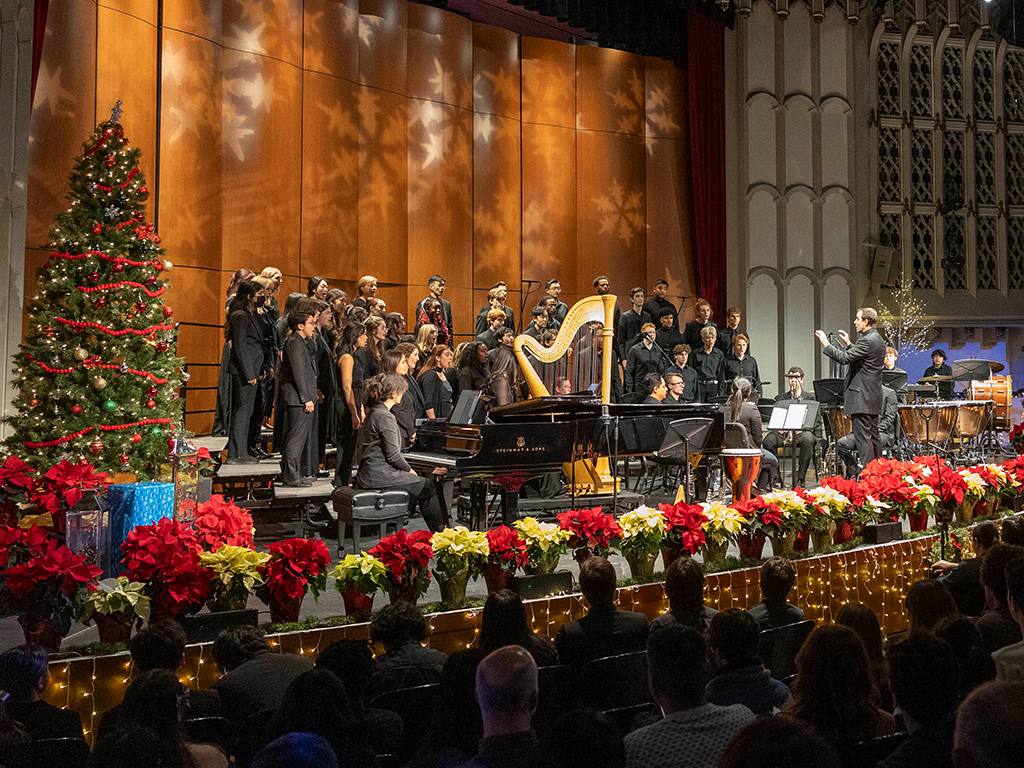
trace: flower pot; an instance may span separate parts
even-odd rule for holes
[[[833,521],[826,530],[816,530],[812,529],[810,533],[812,544],[814,551],[820,551],[831,544],[835,530],[836,525]]]
[[[927,511],[915,512],[908,513],[908,518],[911,531],[917,532],[926,530],[928,526],[928,520],[929,516]]]
[[[134,617],[127,622],[107,614],[93,613],[92,617],[96,624],[99,635],[99,642],[104,643],[122,643],[127,644],[130,638],[135,621]]]
[[[35,611],[30,611],[17,619],[22,627],[26,644],[37,645],[51,653],[56,653],[60,651],[63,636],[57,624],[51,619]]]
[[[641,583],[652,583],[654,579],[654,568],[659,552],[642,552],[627,554],[624,557],[630,568],[631,577]]]
[[[809,527],[805,525],[802,529],[796,532],[793,547],[793,551],[799,551],[804,552],[808,551],[810,542],[810,531]]]
[[[271,622],[275,624],[298,622],[304,594],[296,598],[278,598],[271,595],[268,605],[269,605]]]
[[[457,608],[465,601],[466,591],[469,578],[468,568],[464,568],[454,572],[434,570],[434,574],[441,594],[441,603],[452,608]]]
[[[741,533],[736,540],[741,558],[758,560],[762,558],[764,545],[766,538],[764,531],[760,530],[750,533]]]
[[[681,557],[690,557],[690,553],[686,550],[682,544],[666,543],[662,545],[661,551],[664,565],[666,571],[675,560]]]
[[[852,524],[848,521],[838,521],[836,524],[836,529],[833,538],[833,542],[836,546],[850,541],[852,537]]]
[[[1013,444],[1013,448],[1018,455],[1024,454],[1024,441]]]
[[[955,522],[962,524],[970,524],[975,514],[976,508],[976,502],[967,502],[957,505],[955,511]]]
[[[723,560],[726,556],[729,544],[728,539],[720,544],[714,543],[711,538],[707,538],[702,548],[702,555],[705,564]]]
[[[415,583],[397,583],[389,578],[389,603],[394,604],[400,601],[405,601],[415,605],[418,600],[420,594]]]
[[[366,595],[360,591],[357,584],[353,581],[341,592],[343,599],[345,610],[345,614],[351,616],[362,616],[367,617],[371,614],[374,600],[374,595]]]
[[[793,553],[794,549],[794,544],[797,533],[796,531],[791,531],[769,536],[772,546],[773,556],[783,556]]]
[[[507,589],[514,575],[514,571],[507,570],[500,565],[495,563],[490,563],[483,568],[483,575],[488,593],[489,594]]]
[[[248,593],[237,594],[227,591],[218,590],[210,596],[206,604],[210,611],[215,613],[222,612],[245,610],[248,600]]]
[[[549,574],[554,572],[558,565],[560,556],[558,552],[554,549],[550,549],[543,553],[535,559],[531,559],[524,567],[524,570],[527,575]]]

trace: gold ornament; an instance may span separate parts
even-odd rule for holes
[[[88,356],[88,351],[81,347],[76,347],[73,353],[75,360],[80,361],[84,361]]]
[[[107,386],[107,382],[104,378],[100,376],[96,376],[93,380],[93,385],[95,389],[99,390],[103,390]]]

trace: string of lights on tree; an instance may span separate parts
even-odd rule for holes
[[[168,436],[183,416],[179,388],[187,376],[179,370],[184,361],[177,357],[173,310],[162,298],[168,286],[164,278],[173,265],[165,260],[160,238],[146,219],[145,201],[150,197],[139,165],[140,149],[132,148],[120,123],[120,100],[108,121],[101,123],[85,143],[70,175],[69,209],[57,216],[49,244],[50,258],[37,274],[38,292],[30,301],[31,326],[15,362],[17,414],[9,419],[13,430],[6,447],[33,466],[46,469],[62,460],[87,461],[104,471],[133,472],[143,479],[155,477],[168,455]]]

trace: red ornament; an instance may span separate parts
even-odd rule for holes
[[[95,308],[99,308],[100,309],[106,306],[107,302],[107,299],[101,296],[94,300],[93,304]]]
[[[124,268],[123,263],[119,262],[114,262],[111,268],[113,272],[118,273],[123,272]]]
[[[77,404],[75,404],[72,408],[71,410],[74,415],[78,415],[82,413],[82,409],[83,410],[81,406]]]
[[[102,225],[98,222],[93,222],[92,229],[93,234],[98,235],[102,232]]]
[[[110,167],[114,166],[116,162],[116,157],[112,154],[108,154],[105,158],[106,166]]]
[[[139,314],[147,310],[147,306],[145,303],[140,301],[136,305],[136,310]]]
[[[160,245],[162,241],[160,237],[155,235],[151,238],[151,239],[154,244],[159,245]]]
[[[94,271],[95,272],[90,273],[88,276],[89,281],[93,282],[97,282],[99,279],[99,273]]]
[[[168,348],[168,344],[165,342],[158,342],[155,347],[157,352],[165,352]]]
[[[137,191],[138,199],[142,201],[146,200],[149,196],[149,192],[147,188],[143,186],[140,186]]]
[[[158,390],[156,386],[149,388],[147,392],[148,397],[153,398],[157,397],[158,391]]]
[[[119,457],[119,461],[122,466],[126,466],[130,461],[130,457],[126,454],[121,454]]]
[[[151,409],[155,408],[156,404],[155,400],[151,399],[150,399],[145,404],[147,408]]]
[[[173,315],[173,308],[165,305],[162,310],[164,316],[168,318]]]
[[[43,334],[48,338],[53,336],[53,327],[47,326],[41,329]]]
[[[91,453],[98,454],[102,452],[104,447],[102,442],[98,436],[92,441],[88,444],[88,448]]]
[[[156,283],[157,279],[155,275],[150,275],[145,279],[145,283],[151,285]]]
[[[138,433],[133,433],[130,438],[131,442],[134,444],[141,442],[142,436]]]
[[[164,267],[163,266],[162,262],[158,260],[154,260],[152,263],[153,268],[158,272],[162,271]]]
[[[33,397],[30,402],[30,407],[33,408],[37,407],[39,402],[37,398]]]

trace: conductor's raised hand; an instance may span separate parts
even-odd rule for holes
[[[827,335],[823,330],[816,330],[815,333],[816,338],[818,339],[822,346],[828,346],[829,343]]]
[[[851,344],[851,339],[848,333],[844,330],[840,330],[836,333],[844,343],[848,345]]]

